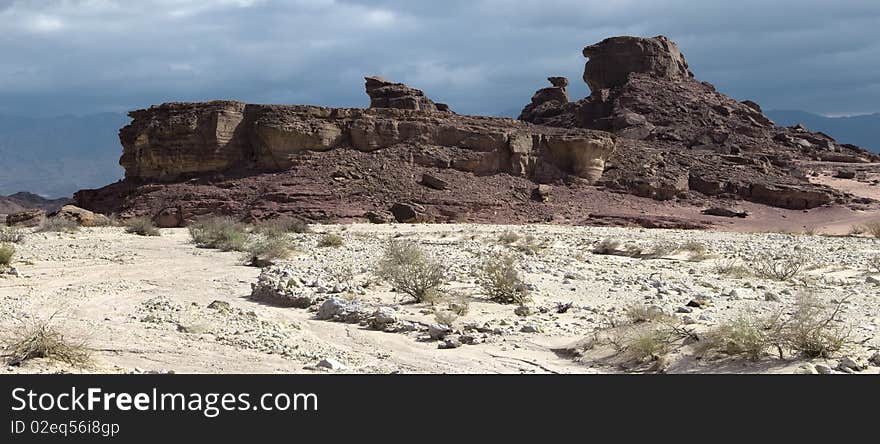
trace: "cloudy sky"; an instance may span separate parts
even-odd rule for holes
[[[449,103],[457,112],[480,114],[516,113],[550,74],[569,76],[576,97],[588,94],[581,78],[583,67],[582,47],[612,35],[666,35],[678,42],[698,78],[714,83],[719,90],[740,99],[754,99],[768,109],[799,109],[828,114],[880,112],[880,0],[451,0],[439,1],[395,0],[0,0],[0,113],[24,115],[82,114],[106,111],[123,111],[165,101],[231,98],[260,103],[303,103],[339,106],[366,106],[362,76],[373,73],[423,89],[431,98]]]

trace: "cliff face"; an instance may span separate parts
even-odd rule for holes
[[[368,109],[325,108],[314,106],[252,105],[228,101],[205,103],[170,103],[130,113],[134,121],[120,132],[124,151],[120,162],[128,179],[169,182],[205,174],[234,170],[280,171],[290,168],[304,151],[320,152],[343,148],[371,152],[401,145],[438,146],[438,152],[452,153],[421,161],[441,168],[450,168],[482,175],[500,173],[529,177],[538,181],[552,181],[571,174],[592,183],[601,177],[605,161],[615,148],[615,137],[599,131],[545,127],[499,118],[460,116],[446,112],[382,108]]]

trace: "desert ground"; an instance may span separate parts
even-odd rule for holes
[[[316,302],[306,309],[279,305],[250,297],[262,269],[244,265],[242,254],[195,247],[186,229],[164,229],[155,237],[127,234],[122,227],[84,228],[75,233],[27,232],[11,268],[0,279],[0,325],[6,343],[32,321],[49,319],[66,338],[91,350],[88,363],[76,366],[41,357],[5,367],[7,373],[93,372],[104,373],[294,373],[306,372],[399,373],[602,373],[635,372],[701,373],[880,373],[880,302],[880,238],[781,233],[747,233],[557,226],[358,224],[354,225],[312,225],[312,233],[289,233],[293,254],[266,270],[267,279],[282,277],[297,295]],[[787,349],[781,357],[771,348],[757,358],[697,351],[700,339],[735,320],[790,315],[807,294],[836,312],[826,326],[846,335],[841,349],[822,357],[809,357]],[[418,303],[376,276],[375,270],[391,239],[412,242],[445,269],[447,281],[437,292],[445,297]],[[523,306],[491,301],[478,283],[478,270],[487,259],[511,256],[530,298]],[[645,332],[669,327],[662,348],[635,356],[632,352]],[[753,273],[760,264],[798,264],[798,274],[783,281]],[[341,236],[341,246],[320,246],[329,232]],[[467,306],[466,312],[454,310],[454,304]]]

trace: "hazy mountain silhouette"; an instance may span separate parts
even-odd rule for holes
[[[790,126],[800,123],[811,130],[823,132],[833,137],[842,143],[850,143],[875,152],[880,152],[880,113],[845,117],[828,117],[803,111],[791,110],[774,110],[764,113],[779,125]]]

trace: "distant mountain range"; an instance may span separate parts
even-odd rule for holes
[[[35,194],[24,192],[20,192],[7,196],[0,196],[0,214],[12,214],[32,208],[41,208],[48,211],[53,211],[68,203],[69,199],[65,198],[55,199],[47,199]]]
[[[121,148],[118,138],[118,129],[131,121],[125,114],[104,113],[84,116],[68,116],[45,118],[18,117],[0,115],[0,196],[25,190],[42,196],[67,197],[79,189],[99,187],[116,181],[123,176],[123,170],[118,164]]]
[[[811,130],[823,132],[833,137],[842,143],[850,143],[871,151],[880,152],[880,113],[845,117],[828,117],[803,111],[791,110],[772,110],[764,113],[779,125],[791,126],[799,123]]]

